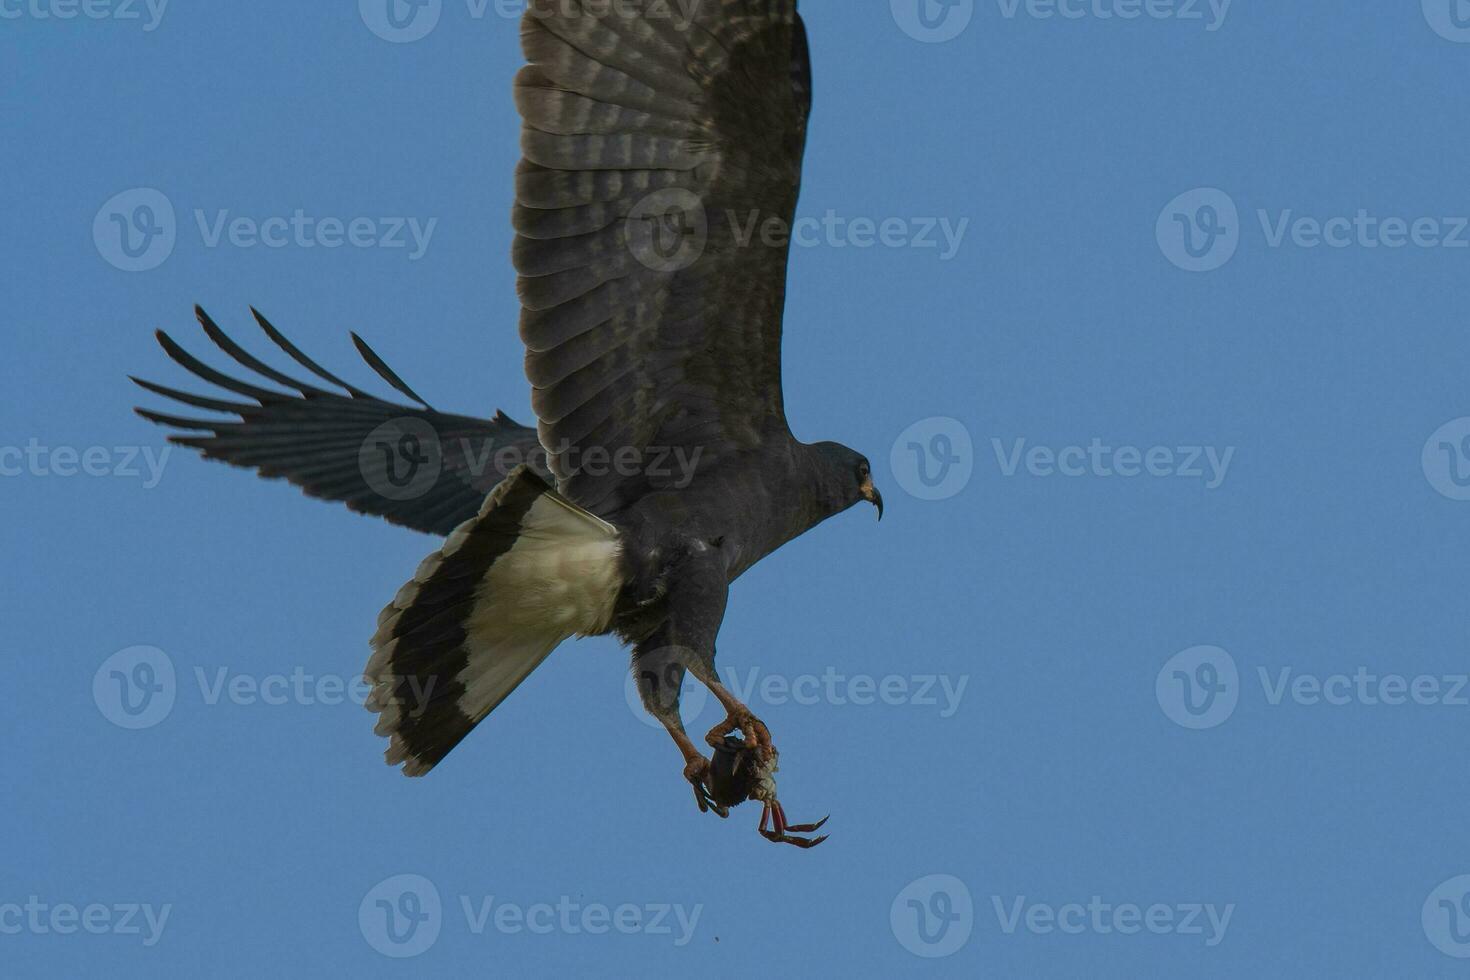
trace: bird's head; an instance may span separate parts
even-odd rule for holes
[[[822,463],[824,489],[838,511],[844,510],[864,499],[876,507],[881,521],[884,506],[882,496],[874,485],[871,465],[865,456],[850,448],[835,442],[817,443],[815,448]]]

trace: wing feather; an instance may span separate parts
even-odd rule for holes
[[[521,29],[527,64],[516,77],[516,101],[524,122],[514,221],[524,341],[539,435],[563,496],[595,512],[609,514],[661,484],[655,475],[585,465],[599,450],[606,459],[625,449],[698,448],[702,467],[755,447],[772,437],[789,438],[780,389],[780,343],[788,245],[737,235],[736,230],[774,217],[789,227],[795,209],[810,101],[810,59],[795,0],[701,0],[685,20],[659,5],[611,5],[595,0],[532,0]]]
[[[251,401],[233,401],[199,395],[137,378],[131,379],[145,390],[190,407],[236,418],[195,419],[139,408],[142,418],[187,433],[171,435],[170,441],[199,451],[203,456],[256,470],[264,478],[284,478],[313,496],[346,503],[351,509],[428,533],[446,535],[477,512],[488,493],[519,463],[529,463],[540,475],[547,476],[535,430],[519,425],[501,413],[490,421],[434,411],[355,333],[352,340],[366,363],[390,385],[423,407],[409,407],[382,400],[337,379],[303,354],[257,312],[255,318],[269,339],[314,375],[343,389],[345,395],[302,382],[266,364],[226,335],[202,309],[195,312],[207,337],[233,360],[260,377],[294,390],[288,394],[241,381],[206,365],[161,330],[157,336],[167,355],[197,377]],[[433,480],[411,485],[404,493],[386,492],[372,469],[364,465],[364,449],[384,426],[415,424],[432,435],[439,472]]]

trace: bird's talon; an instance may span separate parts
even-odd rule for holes
[[[717,750],[724,746],[726,737],[736,730],[740,731],[744,741],[744,746],[751,748],[764,765],[774,768],[774,763],[778,754],[773,744],[769,730],[762,721],[747,710],[738,710],[727,715],[726,719],[709,731],[706,736],[706,742]]]
[[[711,763],[701,756],[690,760],[685,766],[684,776],[692,785],[694,796],[701,813],[713,812],[722,819],[728,819],[729,809],[711,798],[707,788]]]
[[[709,760],[700,755],[688,761],[684,769],[684,778],[695,785],[702,785],[708,778],[711,764]]]

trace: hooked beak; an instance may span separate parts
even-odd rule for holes
[[[883,514],[884,506],[882,497],[874,485],[870,475],[860,486],[860,491],[864,499],[871,503],[877,508],[879,521],[881,521]]]

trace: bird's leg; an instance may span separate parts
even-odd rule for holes
[[[753,714],[750,709],[730,692],[711,671],[696,670],[696,675],[718,699],[726,711],[726,718],[707,733],[706,742],[717,749],[721,746],[725,737],[737,730],[741,732],[746,744],[755,750],[763,763],[773,766],[777,755],[769,731],[764,723]]]
[[[633,669],[644,708],[665,727],[684,759],[683,777],[691,784],[696,802],[701,812],[713,811],[722,818],[728,817],[728,809],[712,800],[708,791],[711,763],[700,751],[685,731],[679,712],[679,695],[686,669],[683,651],[676,645],[663,643],[651,648],[641,648],[634,654]]]
[[[669,717],[660,716],[660,720],[665,726],[685,760],[684,777],[691,783],[696,802],[701,812],[713,811],[722,818],[728,818],[729,809],[716,803],[709,796],[707,788],[711,763],[700,752],[684,730],[679,717],[676,713]]]

